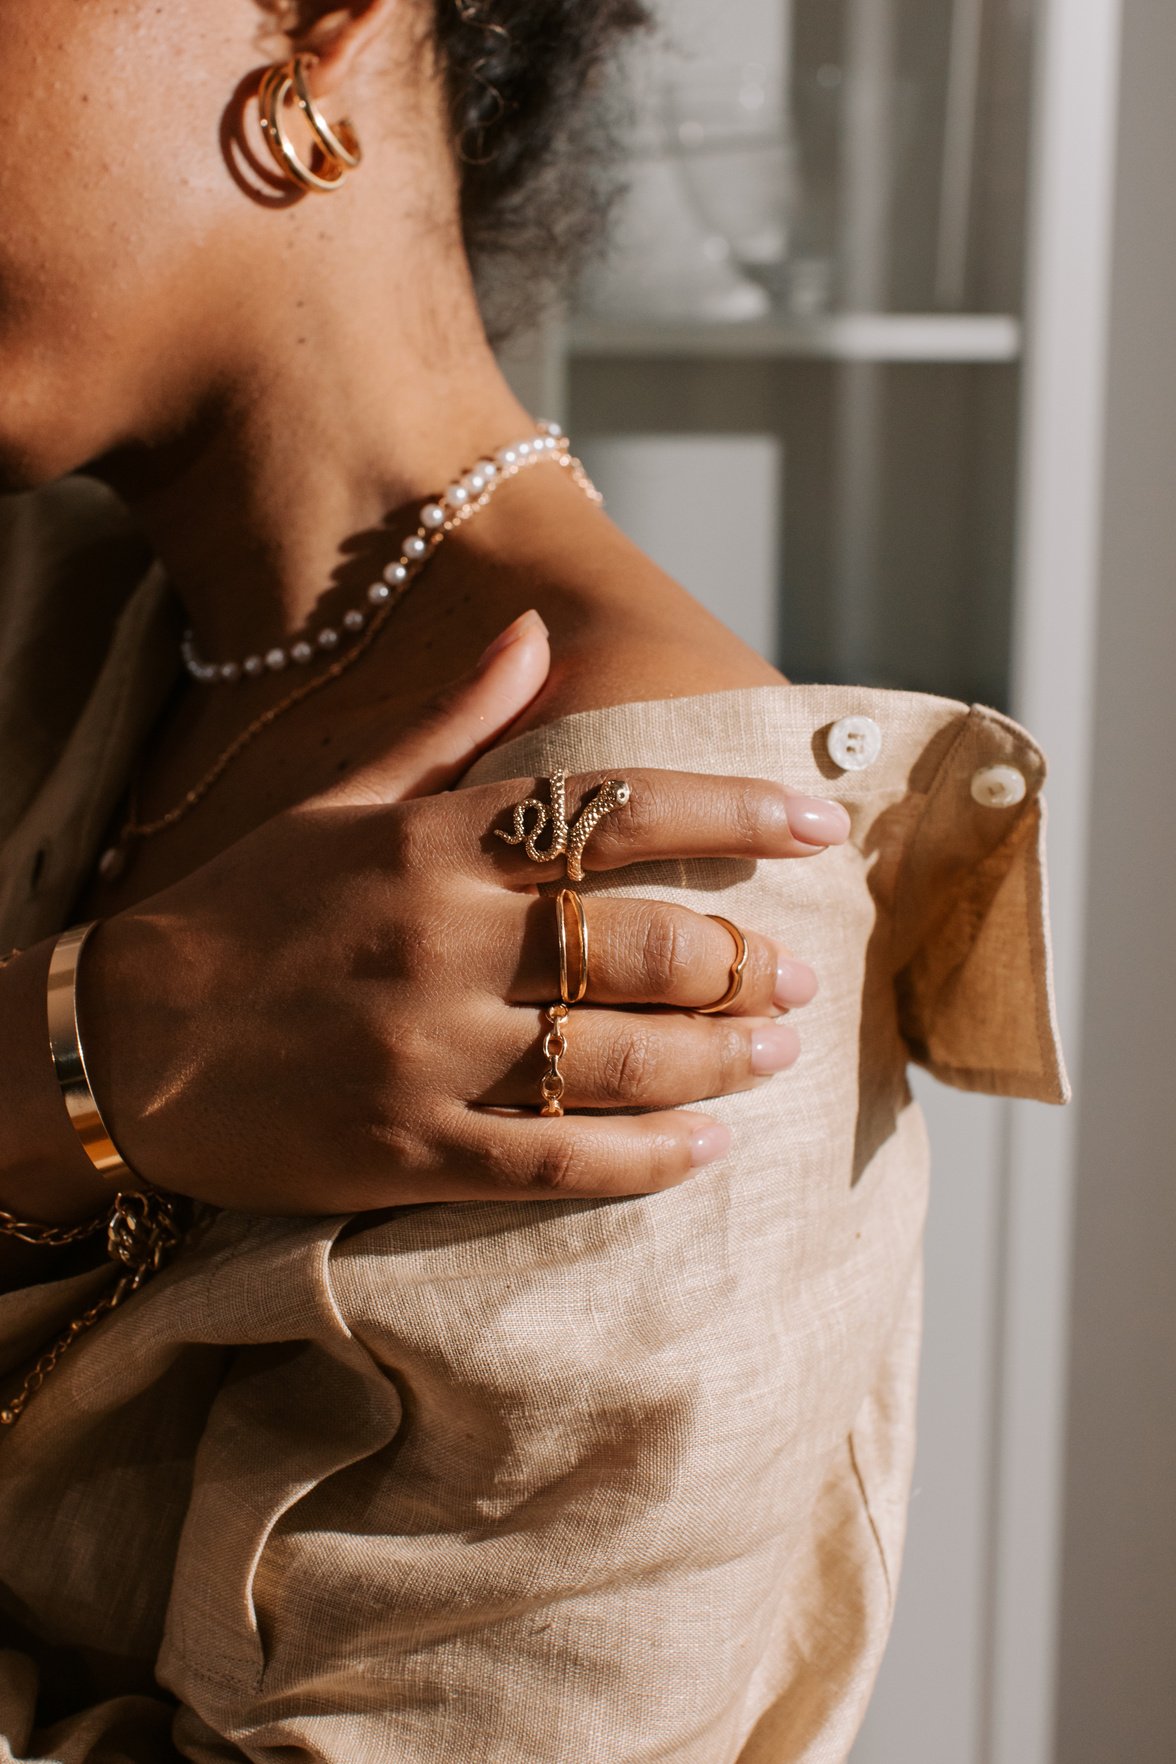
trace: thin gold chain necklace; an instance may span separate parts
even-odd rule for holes
[[[148,821],[137,818],[137,786],[132,786],[127,813],[114,843],[103,852],[98,864],[98,876],[109,883],[123,876],[136,845],[173,827],[199,804],[237,758],[262,732],[300,703],[351,669],[372,645],[391,614],[447,536],[484,509],[501,485],[521,472],[547,460],[568,472],[579,489],[596,505],[603,500],[556,425],[545,425],[543,445],[524,444],[500,451],[496,473],[481,491],[447,512],[439,523],[422,524],[406,543],[398,563],[384,574],[388,591],[375,606],[356,641],[325,668],[305,680],[245,726],[194,785],[166,812]]]

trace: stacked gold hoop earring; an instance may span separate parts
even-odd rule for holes
[[[273,66],[265,72],[257,94],[262,135],[282,175],[303,189],[327,194],[338,189],[348,172],[361,164],[362,152],[357,134],[348,120],[331,125],[320,111],[309,91],[307,75],[314,58],[298,55],[289,62]],[[302,111],[319,151],[319,164],[309,166],[298,154],[286,126],[286,117],[295,109]]]

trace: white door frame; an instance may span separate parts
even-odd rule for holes
[[[1104,411],[1107,368],[1121,0],[1038,0],[1013,680],[1013,709],[1054,759],[1048,788],[1053,931],[1061,1028],[1073,1069],[1080,1038],[1085,869],[1089,823],[1096,620],[1101,546]],[[1009,1104],[1003,1189],[1003,1326],[993,1462],[993,1564],[988,1709],[980,1756],[989,1764],[1050,1764],[1053,1758],[1074,1147],[1074,1112]]]

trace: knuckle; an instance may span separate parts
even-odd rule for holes
[[[367,1122],[367,1138],[379,1173],[396,1177],[408,1170],[418,1171],[430,1163],[429,1146],[419,1129],[406,1123],[399,1111],[377,1113]]]
[[[664,805],[660,800],[660,791],[648,780],[643,780],[639,788],[633,788],[627,803],[604,820],[601,831],[608,827],[610,822],[615,823],[614,835],[623,839],[626,846],[642,846],[652,841],[664,816]]]
[[[602,1100],[622,1104],[644,1099],[656,1093],[660,1063],[653,1039],[648,1033],[638,1029],[625,1032],[616,1041],[602,1064],[599,1088]]]
[[[664,1132],[651,1136],[644,1148],[644,1173],[639,1187],[648,1192],[654,1192],[677,1185],[690,1170],[691,1164],[687,1143],[683,1137]]]
[[[751,947],[748,968],[745,978],[745,990],[750,999],[770,1001],[775,991],[777,978],[777,956],[771,945],[761,938],[749,939]]]
[[[755,848],[762,839],[764,817],[764,792],[762,784],[755,780],[743,779],[728,791],[726,798],[729,830],[742,848]]]
[[[751,1046],[748,1034],[734,1023],[724,1026],[719,1019],[715,1025],[717,1044],[714,1050],[714,1068],[719,1094],[742,1087],[746,1084],[751,1066]]]
[[[388,819],[389,825],[383,831],[382,855],[385,863],[401,875],[411,875],[430,870],[436,863],[438,844],[434,805],[426,801],[400,804]]]
[[[645,923],[641,956],[642,973],[651,997],[658,999],[669,998],[674,992],[677,980],[692,958],[691,941],[682,916],[672,910],[662,909],[653,911]]]
[[[567,1135],[557,1132],[539,1159],[534,1171],[533,1186],[556,1195],[578,1195],[585,1191],[587,1176],[584,1157],[580,1147]]]

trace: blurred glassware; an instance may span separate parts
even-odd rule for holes
[[[725,240],[702,229],[686,200],[672,164],[662,155],[631,161],[626,194],[614,221],[608,255],[584,274],[577,289],[576,310],[584,316],[617,324],[655,319],[677,322],[744,322],[764,317],[771,308],[767,293],[741,273]]]
[[[765,290],[774,306],[789,307],[795,289],[791,269],[795,228],[803,206],[799,156],[784,69],[754,63],[734,65],[702,63],[676,71],[662,87],[662,109],[666,140],[696,214],[710,237],[723,242],[738,270]],[[806,284],[811,304],[813,279],[810,271]]]
[[[771,306],[765,291],[740,273],[726,240],[701,224],[669,154],[662,115],[649,82],[634,94],[633,115],[626,141],[627,187],[614,219],[608,254],[584,274],[577,290],[576,309],[586,317],[618,323],[657,319],[674,321],[739,322],[765,317]]]

